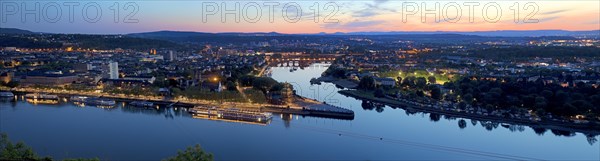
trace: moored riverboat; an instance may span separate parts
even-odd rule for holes
[[[0,97],[14,97],[14,94],[11,92],[0,92]]]
[[[147,101],[133,101],[131,102],[127,105],[138,107],[150,107],[154,106],[154,103]]]
[[[25,94],[26,101],[33,104],[58,104],[59,102],[59,98],[57,95],[43,94],[35,93]]]
[[[197,106],[190,110],[190,112],[194,117],[199,118],[206,118],[215,120],[232,121],[240,122],[255,123],[265,124],[269,122],[272,118],[272,114],[267,112],[261,112],[258,110],[243,109],[233,108],[219,108],[213,107]]]
[[[85,102],[86,104],[100,106],[106,106],[110,107],[115,105],[117,103],[113,100],[104,98],[87,98]]]
[[[56,95],[46,94],[33,93],[29,93],[31,94],[27,94],[26,93],[25,98],[30,99],[40,99],[53,100],[57,100],[60,98]]]
[[[70,101],[75,102],[85,102],[88,97],[84,96],[73,96],[69,98]]]

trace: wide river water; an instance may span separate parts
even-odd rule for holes
[[[91,106],[80,107],[70,103],[63,103],[55,105],[36,105],[23,101],[21,97],[14,101],[3,100],[0,104],[0,133],[7,133],[13,142],[22,141],[31,147],[41,156],[51,156],[56,159],[97,157],[103,160],[159,160],[175,155],[177,151],[199,143],[204,150],[213,154],[217,160],[485,160],[529,160],[533,159],[554,160],[600,160],[600,145],[597,141],[599,137],[587,137],[582,133],[567,134],[563,132],[539,129],[535,131],[527,126],[508,125],[457,118],[451,118],[434,114],[406,111],[400,108],[383,107],[371,108],[363,108],[362,101],[338,94],[338,90],[333,84],[311,85],[309,80],[320,75],[327,68],[328,64],[314,64],[309,67],[291,72],[289,67],[273,67],[271,76],[278,81],[292,83],[298,94],[349,109],[355,112],[354,120],[348,120],[282,115],[276,114],[268,125],[260,125],[199,119],[193,118],[187,112],[173,108],[141,108],[123,107],[121,103],[116,107],[108,109]]]

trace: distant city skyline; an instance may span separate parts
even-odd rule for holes
[[[9,1],[1,2],[1,19],[0,23],[3,28],[16,28],[39,32],[62,33],[111,34],[121,34],[167,30],[174,31],[187,31],[217,33],[228,32],[258,32],[303,33],[367,32],[406,31],[485,31],[508,30],[566,30],[575,31],[600,29],[600,2],[583,0],[563,2],[549,1],[534,1],[530,2],[512,1],[426,1],[410,1],[406,2],[382,0],[362,1],[337,1],[330,3],[323,1],[303,1],[295,2],[275,1],[230,1],[221,3],[221,1],[147,1],[143,2],[107,1],[56,2],[52,1]],[[221,16],[222,10],[236,10],[238,18],[228,12]],[[315,6],[319,8],[318,21],[314,22]],[[296,13],[301,13],[302,17],[295,17]],[[435,22],[434,16],[438,16],[439,22]],[[434,15],[428,10],[436,10]],[[332,12],[337,5],[338,11]],[[69,12],[72,6],[73,14]],[[494,10],[499,7],[502,11]]]

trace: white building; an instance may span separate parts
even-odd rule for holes
[[[169,50],[166,54],[164,58],[165,59],[169,61],[175,61],[177,58],[176,52],[175,54],[172,50]]]
[[[375,80],[375,84],[381,86],[385,86],[394,87],[396,83],[395,79],[391,78],[382,78],[376,77]]]
[[[119,75],[118,62],[111,62],[113,61],[109,62],[109,79],[118,79],[119,77]]]

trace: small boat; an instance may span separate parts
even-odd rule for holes
[[[27,94],[26,93],[25,98],[32,99],[46,99],[53,100],[57,100],[60,98],[56,95],[45,94],[33,93],[29,93],[31,94]]]
[[[69,100],[73,102],[85,102],[88,97],[82,96],[71,96]]]
[[[117,103],[114,100],[102,98],[87,98],[85,102],[87,104],[99,106],[113,106]]]
[[[151,107],[155,105],[151,102],[147,101],[131,101],[133,102],[129,103],[129,105],[139,107]]]
[[[11,92],[0,92],[0,97],[14,97],[14,94]]]

